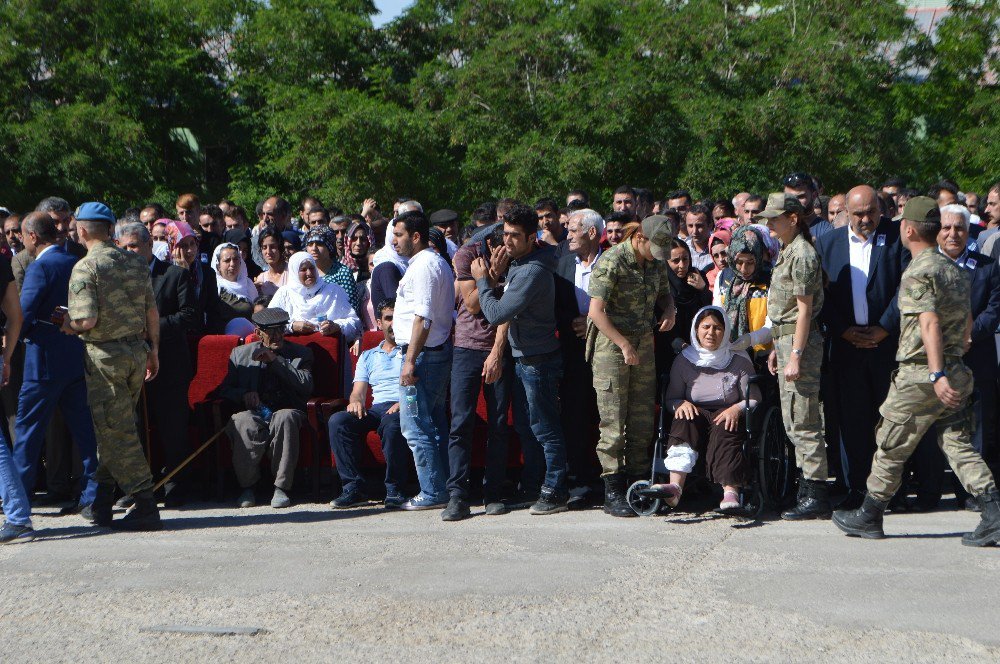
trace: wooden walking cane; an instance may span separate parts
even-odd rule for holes
[[[173,477],[185,467],[224,433],[227,429],[223,428],[212,436],[195,451],[179,464],[165,476],[153,487],[153,491],[157,491]]]

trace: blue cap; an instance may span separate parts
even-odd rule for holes
[[[116,219],[110,208],[104,204],[99,202],[87,202],[80,205],[77,209],[74,216],[77,220],[84,221],[100,221],[112,224],[116,224]]]

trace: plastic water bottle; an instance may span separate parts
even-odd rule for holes
[[[405,387],[404,396],[404,407],[408,415],[413,418],[418,417],[419,410],[417,398],[417,389],[415,385],[410,385]]]

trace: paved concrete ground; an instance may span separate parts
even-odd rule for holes
[[[595,510],[542,517],[521,512],[502,517],[479,516],[457,524],[442,523],[437,512],[387,513],[376,507],[334,513],[324,505],[306,504],[279,513],[267,507],[239,510],[206,506],[163,512],[168,531],[154,534],[120,534],[91,528],[79,517],[34,517],[40,536],[34,543],[0,547],[0,658],[4,661],[206,661],[624,661],[639,662],[816,661],[995,662],[1000,660],[1000,549],[971,549],[959,545],[959,534],[973,528],[979,516],[963,512],[887,516],[888,541],[874,542],[843,538],[830,522],[745,524],[711,515],[676,514],[657,518],[613,519]],[[146,631],[163,626],[263,628],[259,634],[223,636]]]

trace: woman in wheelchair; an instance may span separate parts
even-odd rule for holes
[[[719,510],[730,511],[740,509],[739,489],[749,481],[747,464],[742,450],[747,389],[750,393],[750,408],[754,407],[761,396],[755,384],[748,387],[749,378],[756,373],[747,353],[734,351],[730,344],[730,324],[725,310],[717,306],[707,306],[698,311],[691,326],[691,345],[684,349],[672,366],[664,407],[672,409],[674,417],[670,430],[670,444],[666,454],[665,465],[670,474],[670,483],[654,485],[650,489],[667,495],[666,503],[673,508],[679,502],[687,475],[693,470],[699,454],[704,454],[706,473],[709,479],[722,485],[724,494]]]

